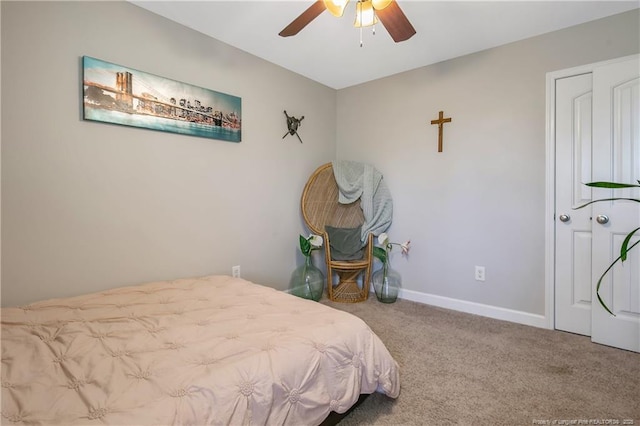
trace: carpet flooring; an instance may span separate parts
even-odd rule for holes
[[[532,327],[434,307],[404,300],[391,304],[382,304],[372,295],[367,302],[359,303],[336,303],[323,299],[321,303],[349,312],[363,319],[381,339],[399,364],[401,371],[401,395],[395,400],[380,394],[374,394],[340,422],[340,426],[363,425],[446,425],[627,424],[640,425],[640,354],[591,343],[590,338],[569,333]]]

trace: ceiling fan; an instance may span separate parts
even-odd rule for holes
[[[356,19],[354,26],[360,28],[375,24],[380,20],[392,38],[396,43],[404,41],[412,37],[416,31],[403,12],[395,0],[357,0],[356,9]],[[341,17],[349,0],[317,0],[306,10],[279,33],[280,36],[287,37],[295,35],[305,27],[325,10],[327,10],[333,15],[337,17]]]

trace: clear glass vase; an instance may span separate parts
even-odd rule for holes
[[[290,293],[299,297],[318,301],[321,299],[323,292],[325,280],[323,273],[311,263],[311,256],[306,256],[305,263],[297,268],[292,272],[289,287]]]
[[[373,283],[376,296],[379,301],[383,303],[394,303],[397,299],[401,285],[402,278],[400,274],[389,266],[388,260],[382,265],[384,266],[373,274]]]

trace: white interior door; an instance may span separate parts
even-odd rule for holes
[[[591,208],[576,210],[572,209],[591,201],[591,189],[583,184],[591,181],[592,157],[592,73],[587,73],[556,80],[556,127],[555,131],[556,149],[556,191],[555,195],[556,213],[556,251],[557,255],[555,273],[556,290],[555,313],[555,329],[591,336],[591,289],[592,255]]]
[[[593,177],[595,181],[612,181],[624,183],[636,183],[640,178],[640,57],[636,56],[631,59],[598,67],[593,73]],[[640,352],[640,246],[631,251],[627,260],[622,266],[619,262],[610,273],[605,276],[600,292],[602,298],[616,316],[609,315],[594,297],[592,305],[592,341],[633,351]],[[592,213],[593,219],[593,295],[595,295],[595,284],[602,273],[618,257],[621,244],[630,231],[640,226],[640,203],[627,201],[593,203]],[[616,197],[640,198],[640,188],[621,190],[593,189],[594,199]],[[639,241],[639,235],[632,242]]]
[[[624,265],[618,263],[604,278],[599,294],[616,316],[609,315],[596,299],[596,285],[601,275],[619,255],[621,244],[630,231],[640,226],[640,203],[628,201],[600,202],[579,210],[573,209],[594,199],[617,197],[640,198],[640,189],[611,190],[591,189],[583,184],[592,181],[613,181],[623,183],[636,183],[640,178],[640,55],[591,66],[577,74],[555,79],[554,122],[555,160],[554,238],[555,328],[591,336],[594,342],[640,352],[640,246],[633,249]],[[640,234],[632,242],[640,240]]]

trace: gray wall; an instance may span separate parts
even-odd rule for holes
[[[545,77],[547,72],[638,53],[640,36],[638,9],[626,13],[477,53],[338,91],[338,157],[342,159],[360,158],[375,165],[383,172],[394,198],[394,221],[389,233],[393,241],[413,240],[409,259],[393,256],[392,265],[402,273],[404,286],[415,300],[425,294],[482,304],[540,315],[544,315],[545,265]],[[430,124],[441,109],[453,121],[444,127],[444,152],[437,153],[437,127]],[[486,266],[486,280],[483,284],[474,279],[474,265]]]
[[[13,305],[55,296],[64,296],[147,281],[210,273],[229,273],[232,265],[242,264],[243,277],[284,290],[291,271],[299,261],[297,234],[306,232],[299,213],[299,197],[305,180],[317,165],[335,158],[369,161],[382,171],[395,199],[395,217],[390,232],[393,241],[413,240],[409,260],[393,254],[392,265],[403,274],[405,289],[414,294],[427,294],[538,314],[544,313],[545,79],[546,72],[639,52],[638,10],[415,70],[337,92],[124,2],[2,2],[2,305]],[[243,97],[243,141],[239,144],[81,121],[80,57],[84,54],[181,81]],[[286,130],[282,109],[306,117],[301,130],[304,145],[291,138],[280,139]],[[429,124],[441,109],[454,120],[445,126],[444,153],[436,153],[437,128]],[[473,265],[486,265],[487,281],[482,285],[473,280]]]
[[[291,272],[302,260],[298,247],[298,235],[306,232],[299,211],[299,199],[306,179],[319,164],[335,159],[336,91],[124,2],[2,2],[2,306],[15,305],[52,297],[72,295],[123,285],[211,273],[230,274],[232,265],[241,264],[243,277],[280,289],[286,289]],[[86,55],[172,79],[242,97],[243,136],[240,144],[81,120],[81,58]],[[281,138],[287,131],[283,110],[306,117],[300,130],[304,145],[294,137]]]

